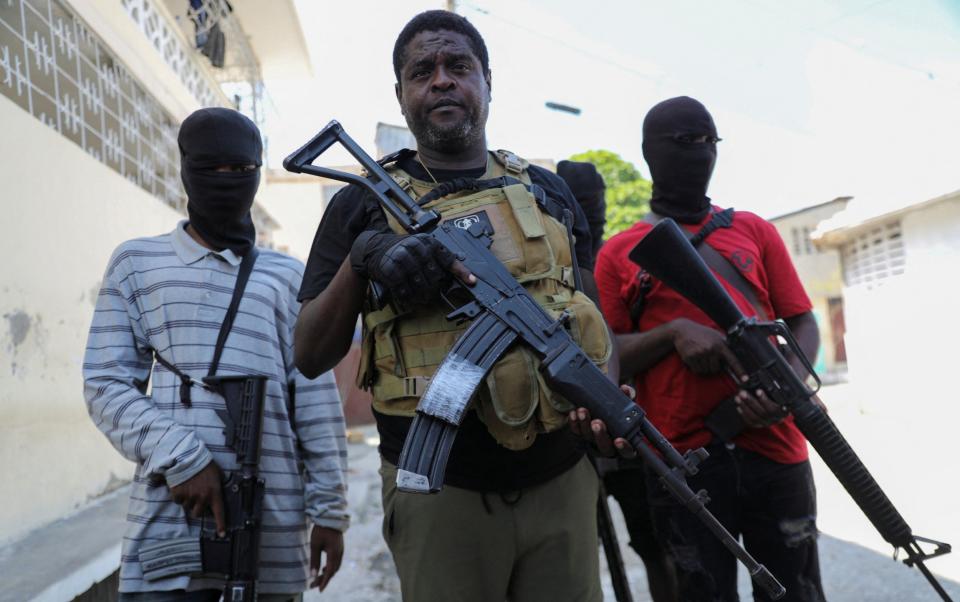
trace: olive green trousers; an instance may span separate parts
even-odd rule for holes
[[[568,471],[541,485],[508,494],[481,493],[449,486],[437,494],[429,495],[398,492],[396,488],[396,467],[382,459],[383,534],[397,566],[404,602],[540,602],[591,602],[603,600],[599,577],[599,554],[596,517],[598,482],[595,472],[585,457]]]

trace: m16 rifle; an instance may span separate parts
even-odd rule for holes
[[[491,234],[483,223],[474,223],[465,230],[442,220],[440,213],[422,208],[393,179],[387,171],[357,145],[334,120],[306,144],[283,160],[285,169],[356,184],[371,192],[383,207],[409,234],[427,233],[462,261],[466,268],[476,276],[476,283],[469,286],[456,283],[443,294],[446,300],[465,295],[468,300],[446,317],[451,320],[473,320],[436,371],[419,403],[399,460],[397,483],[400,490],[427,494],[441,489],[451,445],[477,387],[500,357],[516,342],[528,346],[540,359],[542,376],[552,391],[583,407],[605,422],[611,435],[627,439],[670,492],[699,519],[743,563],[756,583],[775,599],[783,596],[784,588],[767,569],[753,559],[706,508],[707,492],[694,493],[685,482],[685,474],[694,474],[707,452],[701,449],[681,455],[646,418],[643,410],[623,393],[578,347],[564,326],[569,316],[553,319],[516,280],[490,250]],[[366,177],[312,165],[314,159],[338,142],[364,167]]]
[[[141,548],[139,558],[145,581],[152,581],[177,575],[202,573],[221,577],[225,580],[223,602],[255,602],[257,595],[257,582],[261,525],[265,484],[258,474],[261,444],[262,421],[267,377],[246,375],[204,376],[203,386],[223,395],[226,410],[215,410],[224,424],[225,443],[235,451],[239,469],[226,474],[222,484],[222,493],[226,526],[224,537],[220,537],[209,516],[202,518],[200,537],[183,537],[158,541]]]
[[[819,379],[788,328],[780,322],[759,322],[744,315],[676,223],[670,219],[663,219],[631,250],[630,259],[697,306],[725,332],[727,344],[750,378],[740,385],[747,390],[763,390],[770,399],[792,414],[795,424],[885,540],[908,555],[904,562],[919,569],[943,600],[950,601],[949,596],[924,564],[924,560],[951,552],[951,545],[913,535],[911,529],[890,501],[827,414],[812,400],[816,393],[796,374],[772,337],[782,338],[819,385]],[[919,542],[935,545],[933,552],[924,552]]]
[[[225,578],[223,602],[252,602],[256,600],[260,537],[265,483],[258,475],[261,444],[262,423],[267,376],[239,376],[209,376],[204,378],[204,383],[221,394],[225,400],[226,410],[216,410],[225,426],[226,444],[235,451],[239,470],[229,473],[223,483],[223,496],[226,526],[226,538],[217,537],[215,530],[201,529],[201,552],[203,572],[222,574]]]

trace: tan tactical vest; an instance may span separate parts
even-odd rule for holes
[[[612,348],[603,318],[593,302],[582,293],[575,290],[571,248],[565,225],[539,208],[535,198],[523,184],[530,185],[527,162],[506,151],[489,152],[487,169],[481,180],[509,175],[523,183],[480,191],[462,191],[424,205],[440,212],[444,220],[466,227],[482,219],[494,230],[491,250],[546,311],[555,317],[566,309],[572,316],[568,324],[571,335],[596,365],[605,370]],[[469,324],[459,324],[444,318],[453,309],[440,303],[397,311],[389,305],[381,309],[365,308],[363,316],[363,349],[357,384],[372,391],[376,411],[389,415],[411,416],[432,375]],[[539,372],[539,360],[521,344],[517,344],[494,366],[471,404],[492,435],[505,447],[516,450],[529,448],[538,432],[550,432],[564,426],[571,404],[548,390]],[[417,180],[395,166],[387,168],[396,181],[415,199],[430,191],[436,184]],[[391,228],[400,234],[405,231],[388,215]]]

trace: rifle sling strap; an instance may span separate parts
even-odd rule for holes
[[[207,376],[210,377],[216,374],[225,343],[237,314],[238,308],[258,254],[256,247],[252,245],[250,249],[244,256],[240,265],[236,282],[231,301],[218,334],[214,352],[214,356],[210,367]]]
[[[241,261],[233,294],[218,335],[214,351],[214,356],[207,375],[209,377],[214,376],[218,368],[225,343],[237,314],[238,308],[258,254],[256,247],[251,247]],[[181,382],[179,393],[181,403],[187,407],[191,405],[190,389],[193,384],[205,386],[198,382],[154,351],[156,361],[180,378]]]
[[[706,238],[717,229],[732,227],[735,212],[732,207],[721,211],[713,213],[710,220],[694,235],[690,238],[690,242],[707,265],[723,279],[740,292],[761,318],[770,321],[771,317],[759,300],[752,286],[732,263],[706,242]],[[649,214],[645,221],[652,224],[659,222],[661,218]]]
[[[709,244],[704,243],[695,247],[707,265],[723,279],[737,289],[754,309],[762,319],[769,321],[770,317],[764,306],[759,301],[753,288],[736,267],[732,265],[730,261],[724,257]]]

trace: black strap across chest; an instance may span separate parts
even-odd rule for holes
[[[735,266],[711,246],[705,243],[705,239],[719,228],[732,228],[735,211],[732,207],[725,210],[713,213],[709,221],[695,234],[689,240],[706,264],[726,281],[739,291],[761,317],[768,321],[771,317],[760,302],[752,286]],[[637,276],[640,286],[637,298],[630,308],[630,314],[634,329],[638,328],[640,315],[642,314],[646,296],[652,288],[652,280],[642,267]]]
[[[231,300],[220,328],[215,346],[213,358],[207,376],[212,376],[216,374],[224,347],[237,314],[238,308],[258,254],[256,247],[253,247],[245,254],[241,262]],[[181,402],[186,406],[191,406],[190,390],[192,385],[204,386],[154,351],[156,361],[179,377],[181,381],[179,393]]]
[[[766,310],[765,306],[761,304],[753,287],[733,264],[709,244],[701,244],[703,238],[698,242],[693,242],[706,228],[706,226],[690,240],[709,267],[740,292],[760,317],[767,321],[773,319]],[[721,225],[716,227],[732,227],[733,209],[728,209],[715,215],[719,216],[723,213],[730,212],[729,225]]]

